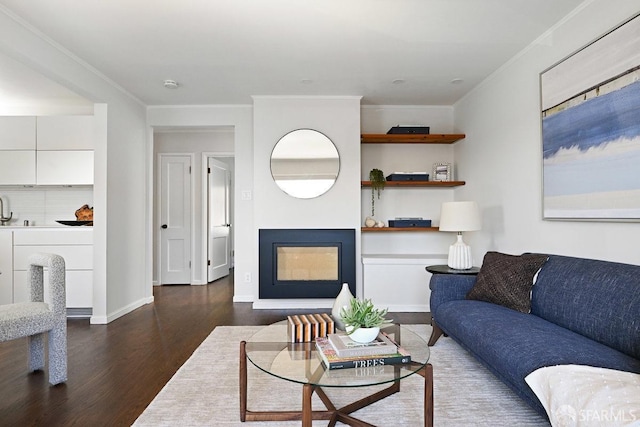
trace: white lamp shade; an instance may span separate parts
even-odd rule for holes
[[[476,202],[468,201],[462,201],[458,202],[447,202],[442,204],[441,211],[439,229],[441,231],[461,232],[466,231],[475,231],[481,229],[481,222],[479,210]]]

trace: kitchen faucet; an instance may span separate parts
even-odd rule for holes
[[[10,216],[9,217],[5,217],[4,214],[4,208],[2,199],[0,196],[0,226],[5,226],[7,222],[9,222],[12,218],[12,212],[10,212]]]

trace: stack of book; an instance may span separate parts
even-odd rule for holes
[[[348,335],[341,333],[329,334],[326,338],[320,337],[316,338],[316,352],[326,368],[330,370],[336,369],[369,367],[411,363],[411,356],[407,351],[396,343],[385,332],[380,332],[377,338],[370,343],[363,344],[353,341]]]
[[[325,337],[335,332],[334,320],[327,313],[321,313],[319,314],[307,314],[287,316],[289,341],[293,343],[311,342],[320,337]]]

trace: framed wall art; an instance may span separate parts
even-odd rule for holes
[[[433,181],[452,181],[452,167],[451,163],[435,163],[433,166]]]
[[[602,220],[640,220],[640,17],[636,16],[540,74],[543,172],[543,219]]]

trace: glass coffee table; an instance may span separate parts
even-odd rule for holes
[[[377,366],[372,374],[362,375],[358,370],[371,368],[351,368],[330,370],[326,369],[316,354],[315,343],[287,343],[287,321],[282,321],[262,328],[248,340],[240,342],[240,421],[283,421],[302,420],[302,427],[312,427],[312,420],[329,420],[329,427],[339,421],[352,426],[373,426],[349,414],[400,391],[401,380],[415,374],[423,375],[424,379],[424,425],[431,427],[433,423],[433,374],[432,365],[428,363],[429,357],[429,348],[426,341],[406,327],[399,325],[392,325],[382,330],[389,334],[411,354],[412,361],[407,364]],[[252,411],[247,408],[247,361],[262,371],[277,378],[300,384],[302,389],[302,411]],[[374,386],[388,383],[388,387],[340,408],[336,408],[322,388],[337,387],[349,388]],[[327,409],[324,410],[312,410],[312,396],[315,392]]]

